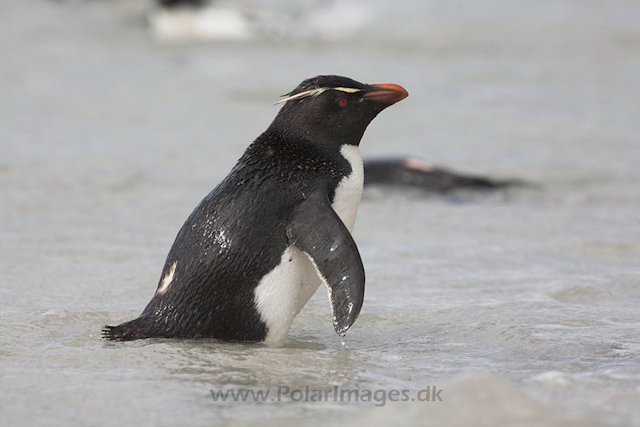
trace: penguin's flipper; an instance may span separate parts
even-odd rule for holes
[[[361,258],[355,242],[347,228],[332,207],[325,192],[318,191],[311,194],[300,204],[295,209],[287,224],[287,235],[291,243],[307,255],[314,265],[319,276],[327,287],[332,311],[334,328],[339,335],[343,336],[359,315],[364,300],[365,273]]]

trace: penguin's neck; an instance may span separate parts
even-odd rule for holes
[[[351,132],[335,132],[334,129],[326,129],[326,125],[321,122],[311,122],[299,124],[292,120],[285,120],[286,116],[282,117],[279,114],[274,120],[263,135],[277,135],[283,142],[304,140],[313,142],[319,147],[326,147],[332,150],[337,150],[344,145],[348,145],[359,146],[361,140],[365,129],[358,129]]]

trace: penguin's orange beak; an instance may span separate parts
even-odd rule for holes
[[[374,84],[369,86],[374,89],[363,95],[365,99],[390,105],[400,101],[409,96],[408,93],[402,86],[395,84]]]

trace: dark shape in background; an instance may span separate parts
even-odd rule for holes
[[[495,179],[490,177],[460,173],[444,167],[440,167],[415,157],[384,157],[386,158],[370,159],[364,161],[365,177],[365,187],[371,186],[416,188],[435,193],[446,193],[458,190],[492,191],[516,187],[528,187],[532,186],[525,181],[516,179]]]

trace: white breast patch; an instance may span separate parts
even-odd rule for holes
[[[264,343],[274,346],[283,346],[293,320],[315,292],[320,284],[320,280],[315,269],[305,254],[293,246],[289,246],[284,252],[279,263],[273,270],[263,277],[255,290],[255,299],[258,312],[268,328],[268,333]]]
[[[284,344],[290,327],[293,320],[315,292],[321,283],[318,273],[313,264],[305,254],[293,246],[289,246],[284,252],[279,263],[275,268],[262,278],[255,290],[255,299],[258,311],[268,328],[268,333],[264,343],[274,346],[280,346]],[[343,178],[336,189],[332,206],[349,230],[353,229],[357,212],[362,194],[364,178],[364,170],[358,146],[342,145],[340,152],[349,161],[352,170],[350,175]]]
[[[334,199],[332,206],[349,230],[352,231],[355,224],[355,221],[363,190],[364,176],[364,172],[363,163],[358,146],[344,144],[341,148],[340,152],[350,164],[352,170],[350,175],[343,178],[336,188]]]

